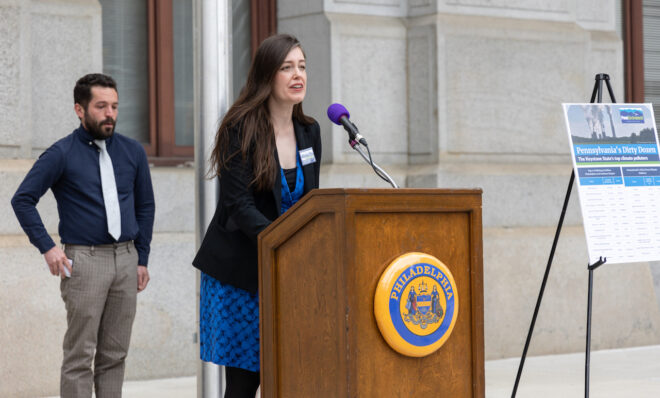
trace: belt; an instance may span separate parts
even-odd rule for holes
[[[113,251],[119,249],[125,249],[130,252],[134,248],[133,241],[129,239],[129,241],[110,243],[112,244],[90,245],[64,244],[64,249],[76,250],[107,251]]]

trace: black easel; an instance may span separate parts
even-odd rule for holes
[[[548,261],[542,282],[532,319],[526,340],[512,393],[512,398],[515,398],[520,380],[531,338],[537,317],[552,263],[559,236],[563,223],[571,192],[575,177],[574,169],[571,174],[565,198]],[[587,327],[586,344],[585,367],[585,397],[589,398],[589,380],[590,358],[591,332],[592,295],[593,283],[593,271],[606,262],[606,258],[601,257],[595,264],[587,264],[589,275],[587,313]],[[600,73],[595,76],[595,82],[590,103],[602,103],[602,83],[605,81],[612,104],[616,102],[609,80],[609,75]]]

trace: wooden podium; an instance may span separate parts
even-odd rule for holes
[[[485,397],[484,376],[481,190],[407,189],[315,189],[259,235],[259,279],[261,358],[261,397]],[[382,337],[374,316],[374,293],[382,273],[392,260],[406,252],[424,252],[436,257],[449,268],[456,282],[460,306],[455,326],[448,340],[436,352],[424,357],[407,357],[393,350]]]

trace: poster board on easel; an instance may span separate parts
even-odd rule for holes
[[[608,263],[628,263],[660,260],[660,163],[657,132],[652,104],[634,104],[570,103],[563,105],[565,118],[578,190],[590,262],[595,262],[601,257],[606,257]]]

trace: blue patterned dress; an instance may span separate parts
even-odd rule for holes
[[[239,368],[255,372],[260,371],[259,340],[259,310],[258,295],[220,282],[202,272],[201,277],[200,300],[200,356],[201,360],[227,366]],[[304,180],[299,156],[297,156],[296,173],[296,182],[294,191],[290,192],[284,172],[281,171],[282,188],[281,213],[284,213],[303,196]]]

